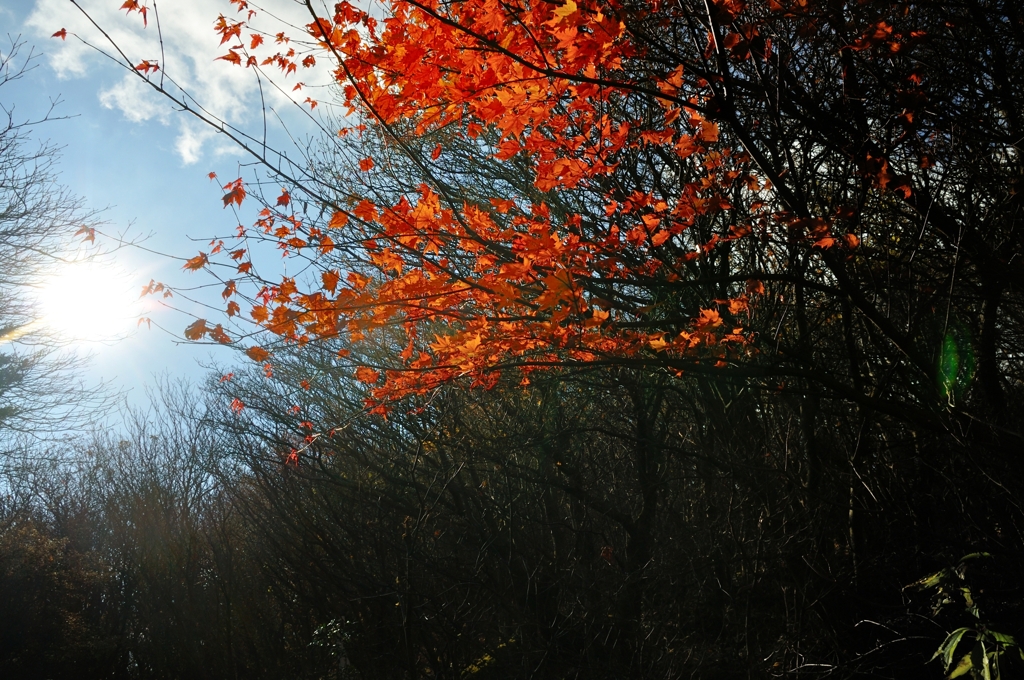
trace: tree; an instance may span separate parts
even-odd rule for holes
[[[264,31],[243,42],[246,22],[220,18],[217,31],[231,46],[224,60],[249,68],[275,64],[287,73],[329,59],[351,118],[335,143],[343,155],[377,150],[341,173],[352,185],[314,165],[274,168],[289,188],[270,200],[255,228],[217,249],[235,258],[239,276],[225,290],[231,316],[241,311],[233,296],[252,268],[243,240],[264,239],[319,268],[319,278],[252,279],[250,317],[287,342],[343,334],[356,338],[385,324],[404,328],[408,347],[397,360],[359,370],[380,404],[457,379],[490,386],[502,369],[608,363],[717,374],[770,387],[784,384],[801,393],[846,400],[933,431],[949,433],[970,420],[996,441],[1011,435],[1005,421],[1008,382],[1018,370],[1011,350],[1020,271],[1014,253],[1018,166],[1014,118],[1021,91],[1014,67],[1021,57],[1018,10],[1005,3],[978,0],[952,9],[940,3],[629,3],[501,4],[483,1],[452,4],[394,2],[384,23],[345,2],[323,16],[311,9],[310,32],[260,61]],[[228,333],[201,320],[189,328],[189,337],[229,341]],[[247,190],[241,180],[226,184],[225,204],[241,203]],[[187,265],[196,270],[210,262],[205,252]],[[466,187],[505,189],[488,195]]]
[[[666,574],[671,587],[692,587],[664,611],[705,614],[679,625],[679,638],[706,649],[701,623],[712,620],[724,640],[714,667],[771,673],[897,674],[939,646],[924,606],[903,604],[901,588],[941,565],[981,549],[1002,554],[1004,583],[1021,569],[1021,432],[1011,415],[1021,407],[1019,205],[1024,15],[1010,2],[689,2],[441,3],[395,0],[382,21],[342,1],[331,14],[312,13],[308,39],[268,41],[250,15],[218,21],[230,63],[259,70],[261,55],[287,73],[326,58],[336,70],[348,120],[302,163],[269,168],[285,191],[263,197],[258,224],[189,262],[191,270],[224,265],[229,318],[246,313],[266,333],[248,355],[274,372],[272,350],[303,391],[341,367],[367,386],[367,407],[384,410],[402,397],[429,416],[440,386],[459,383],[502,389],[478,397],[506,406],[531,393],[539,370],[562,382],[582,371],[608,378],[607,393],[575,412],[596,419],[631,413],[621,393],[631,382],[663,386],[679,406],[669,441],[699,462],[654,488],[651,513],[706,538],[679,553],[658,544],[653,565],[630,572],[641,581],[687,558],[692,581]],[[391,557],[402,549],[386,535],[362,529],[365,507],[310,498],[322,490],[263,473],[259,474],[282,524],[265,524],[316,545],[301,562],[308,573],[369,572],[351,552],[324,558],[319,535],[359,531],[349,545],[383,544]],[[376,448],[369,434],[341,432],[350,459],[384,471],[375,492],[394,524],[412,502],[400,492],[417,446],[414,412]],[[599,513],[622,531],[649,510],[638,485],[619,495],[616,465],[651,437],[617,434],[618,445],[588,447],[577,438],[557,450],[583,451],[581,484],[628,505],[631,513]],[[278,437],[285,467],[329,447],[331,427],[342,428],[351,412],[329,405]],[[262,241],[279,248],[309,274],[260,278],[251,251]],[[260,389],[233,394],[237,407],[287,421],[287,407]],[[506,487],[530,486],[539,511],[551,487],[535,473],[532,450]],[[225,205],[238,205],[258,189],[240,179],[226,184]],[[189,335],[229,342],[229,329],[199,320]],[[1021,609],[1019,587],[999,589],[1007,622]],[[444,442],[453,460],[472,460],[482,449],[456,441]],[[510,422],[568,422],[523,408]],[[564,511],[578,487],[567,482],[555,493]],[[641,600],[642,621],[656,619],[657,603]],[[335,386],[331,397],[348,407],[350,388]],[[501,512],[491,507],[472,518],[482,526]],[[524,561],[543,572],[540,550]]]
[[[50,444],[44,452],[0,472],[0,667],[5,677],[96,678],[322,678],[333,664],[326,651],[310,646],[313,626],[308,608],[280,596],[276,582],[263,572],[275,555],[244,520],[243,503],[249,484],[238,465],[225,454],[225,432],[214,428],[210,412],[189,386],[164,382],[153,392],[151,406],[125,412],[120,431],[106,431]]]
[[[58,151],[52,145],[32,143],[31,131],[52,118],[52,110],[38,120],[17,120],[13,103],[1,104],[3,119],[0,126],[0,298],[0,344],[0,438],[7,440],[13,432],[43,436],[45,427],[64,429],[83,419],[102,397],[81,385],[74,374],[83,361],[74,354],[62,351],[62,342],[41,325],[32,290],[42,286],[44,277],[69,260],[87,258],[88,253],[75,249],[75,236],[91,237],[97,215],[84,209],[83,202],[57,183],[56,170]],[[14,40],[7,51],[0,53],[0,88],[23,77],[33,68],[34,54],[23,58],[24,44]]]

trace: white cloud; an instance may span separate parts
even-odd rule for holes
[[[203,156],[203,149],[207,142],[215,136],[216,132],[209,126],[197,121],[183,121],[180,128],[180,132],[175,143],[175,148],[185,164],[192,164],[198,162]]]
[[[229,45],[221,45],[213,27],[220,11],[234,20],[235,10],[227,1],[181,0],[161,5],[160,28],[165,43],[160,46],[156,14],[151,8],[148,15],[149,27],[145,28],[139,14],[119,11],[120,0],[79,0],[92,19],[103,28],[132,65],[145,60],[160,62],[164,71],[149,74],[157,82],[163,74],[169,90],[179,95],[178,87],[213,116],[242,128],[261,120],[262,97],[255,72],[217,59],[228,51]],[[127,120],[139,124],[154,122],[168,126],[174,118],[172,102],[162,98],[133,73],[121,70],[121,78],[111,85],[111,61],[94,48],[99,48],[116,57],[121,56],[87,18],[65,0],[37,0],[25,27],[47,49],[49,64],[61,78],[89,78],[96,81],[97,96],[104,107],[119,110]],[[306,98],[306,93],[291,91],[298,80],[313,85],[330,81],[326,59],[318,67],[286,78],[277,73],[268,74],[279,82],[280,89],[265,81],[261,92],[267,105],[283,111]],[[184,164],[196,163],[208,153],[224,154],[223,144],[209,146],[217,132],[193,119],[181,119],[175,147]],[[291,0],[270,0],[264,3],[264,19],[273,34],[284,29],[290,34],[301,38],[301,26],[310,21],[304,6]],[[49,37],[62,27],[69,33],[66,42]]]
[[[130,122],[138,123],[155,118],[164,124],[168,124],[170,111],[165,101],[161,100],[158,94],[138,78],[131,74],[126,74],[121,81],[112,87],[99,91],[99,98],[102,105],[107,108],[120,110]]]

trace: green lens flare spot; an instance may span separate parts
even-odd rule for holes
[[[976,360],[969,332],[959,323],[952,323],[943,338],[939,355],[937,376],[941,392],[951,405],[961,400],[969,387],[974,377]]]

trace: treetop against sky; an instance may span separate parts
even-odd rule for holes
[[[381,7],[296,3],[306,16],[289,22],[245,0],[234,0],[212,21],[220,52],[201,72],[224,70],[266,84],[276,72],[302,97],[306,72],[331,73],[334,88],[313,91],[301,101],[326,134],[285,161],[246,120],[260,121],[271,105],[265,97],[247,114],[200,106],[150,44],[144,50],[112,35],[107,47],[138,85],[154,88],[246,150],[269,174],[260,180],[224,178],[224,206],[261,205],[256,220],[187,261],[185,269],[215,271],[223,281],[226,319],[198,318],[185,336],[245,346],[256,361],[270,361],[277,345],[340,338],[339,356],[371,390],[374,407],[456,380],[489,387],[513,366],[522,379],[545,367],[613,364],[721,374],[769,386],[808,380],[839,396],[930,423],[937,417],[924,402],[954,402],[973,377],[974,361],[937,361],[936,352],[974,352],[950,328],[980,323],[991,351],[977,360],[977,375],[995,404],[1002,398],[992,373],[1002,329],[984,325],[1000,304],[999,294],[1024,274],[1009,256],[1005,213],[1013,200],[993,154],[1012,109],[977,110],[965,103],[964,92],[1007,97],[994,48],[954,62],[955,45],[1010,30],[995,4],[979,2],[980,14],[929,3],[859,2],[530,3],[393,1]],[[880,398],[871,361],[884,355],[917,386],[904,394]],[[118,6],[125,13],[98,26],[135,22],[135,32],[170,32],[151,7],[131,0]],[[979,301],[936,324],[936,310],[969,290],[984,289]],[[275,275],[253,256],[268,245],[282,255],[289,273]],[[995,185],[983,190],[968,178],[983,153]],[[986,121],[972,138],[949,136],[979,115]],[[367,337],[382,338],[395,351],[362,351]],[[986,205],[990,219],[980,220],[964,208],[972,201]],[[820,372],[841,354],[843,370]],[[54,39],[73,40],[66,27]]]
[[[209,181],[207,172],[238,173],[239,152],[201,125],[196,125],[135,82],[106,57],[76,41],[52,40],[52,17],[61,13],[61,23],[95,45],[103,36],[68,3],[43,0],[33,3],[0,2],[0,20],[26,43],[20,57],[35,54],[31,71],[4,89],[4,106],[13,108],[15,120],[39,119],[56,102],[52,122],[31,128],[34,140],[49,140],[60,149],[60,182],[94,208],[102,208],[103,235],[96,238],[108,248],[117,235],[142,242],[143,249],[121,249],[113,265],[98,268],[104,274],[124,270],[133,298],[151,278],[164,282],[177,292],[172,299],[143,299],[130,310],[115,309],[108,300],[105,311],[119,316],[117,324],[84,338],[77,325],[71,341],[95,359],[83,369],[83,378],[92,385],[100,381],[139,394],[155,373],[168,372],[197,379],[207,371],[196,363],[208,365],[231,355],[215,346],[181,342],[182,317],[157,303],[166,302],[188,314],[199,314],[219,292],[179,269],[199,238],[205,244],[211,235],[232,230],[239,220],[251,220],[250,214],[222,210],[217,186]],[[191,86],[208,107],[245,114],[247,98],[260,96],[256,82],[232,82],[230,69],[202,71],[220,52],[203,2],[178,2],[172,17],[162,17],[167,33],[163,52],[175,65],[175,75]],[[135,45],[157,35],[129,22],[108,24],[110,35]],[[305,135],[304,121],[292,114],[283,95],[267,92],[267,99],[295,135]],[[86,315],[90,284],[80,281],[60,303]],[[41,285],[48,291],[62,286],[76,274],[55,268]],[[84,3],[103,22],[124,17],[115,6],[107,11],[102,3]],[[145,324],[136,332],[136,320],[139,315],[153,318],[151,333]],[[270,121],[268,131],[272,139],[281,132],[280,122]],[[289,3],[267,6],[286,17]],[[158,331],[157,324],[171,332]]]

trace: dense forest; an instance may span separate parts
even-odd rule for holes
[[[225,207],[259,202],[259,222],[185,265],[224,284],[224,319],[192,321],[185,336],[239,347],[238,359],[195,386],[164,379],[149,403],[132,405],[122,430],[59,438],[60,423],[102,399],[73,387],[73,362],[55,340],[11,338],[33,313],[18,301],[45,252],[74,237],[93,217],[55,183],[24,129],[11,120],[0,140],[0,334],[0,420],[5,448],[0,486],[0,675],[13,678],[512,678],[563,679],[789,677],[867,678],[1016,677],[1022,673],[1024,623],[1024,270],[1024,162],[1024,10],[1013,0],[892,2],[876,0],[448,2],[392,1],[379,14],[344,3],[312,11],[306,37],[264,62],[288,72],[316,57],[336,66],[338,119],[323,119],[326,132],[283,161],[172,89],[155,65],[120,53],[129,69],[187,113],[205,117],[254,155],[263,175],[226,184]],[[240,19],[218,19],[227,68],[259,65],[248,3],[234,0]],[[293,261],[291,279],[264,270],[259,247]],[[74,399],[48,403],[63,383]]]

